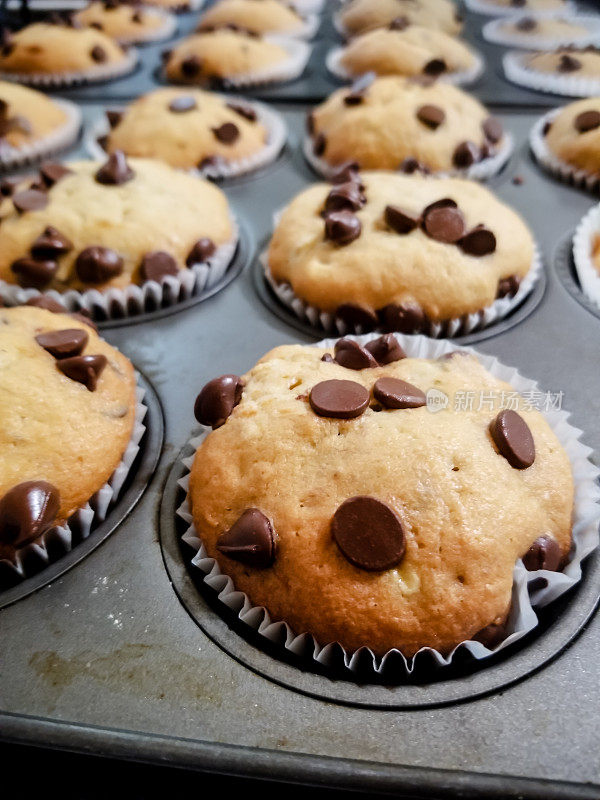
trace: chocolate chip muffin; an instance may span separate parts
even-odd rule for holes
[[[576,40],[586,36],[588,32],[584,26],[570,18],[522,16],[515,19],[510,17],[500,21],[497,27],[500,32],[523,40],[543,38],[563,41]]]
[[[535,12],[558,12],[567,8],[569,4],[564,0],[477,0],[483,6],[490,6],[491,11],[495,7]]]
[[[223,28],[217,30],[193,35],[181,40],[173,50],[165,53],[165,69],[168,80],[179,83],[221,86],[230,80],[235,81],[255,75],[264,76],[289,61],[289,53],[281,44],[266,40],[241,31]]]
[[[527,69],[551,75],[570,76],[581,78],[600,79],[600,50],[594,47],[588,47],[580,49],[572,47],[564,47],[552,52],[535,52],[524,59],[523,64]]]
[[[361,34],[374,29],[394,25],[400,27],[407,22],[429,28],[441,30],[452,35],[459,33],[462,27],[462,19],[454,3],[449,0],[351,0],[344,4],[338,18],[341,28],[350,35]]]
[[[249,32],[262,35],[272,33],[287,35],[293,35],[301,32],[305,24],[303,18],[291,7],[277,0],[220,0],[202,14],[199,25],[198,30],[209,30],[230,25]]]
[[[42,143],[62,131],[70,120],[63,107],[39,92],[11,82],[0,81],[0,157],[29,147],[33,144]]]
[[[91,28],[79,29],[64,25],[39,22],[31,24],[6,38],[3,46],[0,51],[0,73],[32,77],[39,76],[52,76],[56,78],[69,75],[91,76],[101,68],[129,64],[130,59],[125,51],[112,39],[100,31]]]
[[[110,477],[120,462],[132,435],[135,417],[135,374],[128,359],[100,338],[90,326],[68,314],[56,314],[42,308],[22,307],[13,309],[0,308],[0,405],[2,422],[0,433],[0,558],[14,561],[21,549],[38,540],[52,527],[63,524],[79,508],[85,505]]]
[[[378,75],[444,75],[472,70],[476,63],[475,55],[466,44],[441,31],[407,23],[406,25],[375,29],[350,41],[340,54],[339,63],[350,76],[356,77],[368,72],[373,72]]]
[[[274,284],[290,285],[295,295],[307,304],[332,315],[351,327],[359,326],[364,332],[379,327],[388,331],[417,332],[424,329],[426,321],[442,322],[486,309],[497,298],[515,294],[532,267],[534,245],[530,232],[520,217],[477,183],[458,179],[434,179],[380,172],[356,173],[346,169],[340,184],[315,184],[297,195],[282,213],[268,248],[267,266]]]
[[[546,144],[551,153],[563,162],[591,174],[600,174],[600,98],[587,98],[572,103],[561,109],[551,122],[546,124],[544,132]]]
[[[42,164],[40,176],[36,180],[11,187],[12,194],[4,199],[0,207],[0,280],[26,288],[57,291],[120,288],[152,281],[160,282],[194,265],[206,262],[222,244],[231,242],[234,232],[225,194],[211,183],[172,168],[158,161],[138,159],[127,161],[122,151],[115,151],[105,163],[82,161],[62,165],[54,163]]]
[[[158,158],[174,167],[189,169],[208,165],[234,163],[257,154],[264,148],[268,138],[268,131],[258,118],[255,108],[250,104],[196,89],[165,88],[156,90],[136,100],[123,112],[107,112],[111,129],[106,142],[107,152],[121,150],[130,156]]]
[[[476,99],[450,84],[434,82],[426,76],[424,80],[394,76],[379,77],[374,80],[368,75],[358,80],[351,88],[338,89],[323,103],[315,108],[308,117],[308,130],[312,140],[310,147],[314,156],[320,159],[323,172],[335,169],[348,162],[355,162],[363,169],[404,170],[408,158],[410,168],[414,168],[415,159],[422,170],[434,172],[465,170],[499,152],[507,142],[502,126]]]
[[[174,29],[173,17],[157,9],[147,8],[140,5],[123,3],[118,0],[94,0],[85,8],[75,13],[73,18],[76,24],[101,31],[121,43],[128,44],[156,40],[160,38],[166,38]]]
[[[208,383],[199,394],[194,411],[199,422],[214,428],[198,447],[191,472],[188,497],[195,527],[209,555],[255,606],[264,606],[274,620],[286,620],[296,634],[311,632],[321,645],[337,641],[350,652],[366,645],[378,656],[395,647],[408,657],[427,646],[447,655],[459,642],[480,637],[488,643],[490,630],[501,629],[510,608],[514,564],[521,557],[529,569],[538,568],[542,552],[546,568],[558,569],[569,556],[574,487],[569,459],[549,425],[536,409],[503,410],[502,399],[513,389],[487,372],[473,356],[430,359],[407,358],[394,336],[387,335],[363,345],[342,339],[332,348],[287,345],[270,351],[245,376],[224,375]],[[433,389],[449,398],[446,407],[434,414],[427,408],[427,393]],[[471,392],[490,399],[463,410],[455,399]]]

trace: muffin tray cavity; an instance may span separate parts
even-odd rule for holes
[[[190,563],[193,553],[180,539],[185,525],[174,513],[181,502],[182,448],[196,428],[192,405],[203,384],[219,374],[243,374],[268,350],[280,344],[316,342],[325,335],[302,323],[276,299],[264,279],[257,254],[269,241],[274,213],[316,178],[301,153],[306,111],[339,85],[324,65],[326,53],[340,42],[330,22],[333,0],[326,6],[307,69],[299,80],[246,92],[270,103],[283,116],[290,136],[277,161],[244,177],[220,181],[240,226],[240,244],[224,280],[203,296],[137,317],[101,322],[102,335],[129,357],[144,377],[147,428],[136,464],[117,504],[102,524],[59,561],[0,596],[0,739],[225,773],[423,797],[600,798],[600,766],[597,756],[597,711],[599,704],[600,620],[594,615],[600,592],[600,554],[596,551],[585,561],[581,583],[539,613],[540,625],[523,639],[482,663],[465,658],[443,671],[425,665],[400,683],[384,673],[378,682],[362,681],[343,667],[325,671],[309,661],[267,645],[226,612]],[[600,451],[598,353],[600,314],[581,292],[571,259],[572,235],[583,215],[598,201],[591,193],[557,180],[535,162],[528,147],[529,131],[540,115],[566,100],[512,86],[502,76],[502,47],[484,41],[480,28],[490,17],[467,12],[465,35],[486,60],[487,72],[467,89],[490,107],[514,137],[515,151],[504,169],[486,185],[525,218],[542,253],[544,269],[532,292],[506,319],[455,341],[492,355],[560,398],[597,464]],[[177,39],[141,47],[139,69],[115,82],[57,93],[80,104],[86,131],[102,113],[160,85],[159,53]],[[178,38],[194,28],[198,12],[178,15]],[[81,141],[66,158],[87,157]]]

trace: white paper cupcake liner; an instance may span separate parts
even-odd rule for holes
[[[503,142],[497,153],[476,163],[465,169],[454,169],[443,172],[437,172],[432,175],[436,177],[459,177],[473,180],[484,181],[496,175],[506,163],[512,154],[514,145],[512,135],[505,131]],[[303,142],[303,152],[306,159],[315,172],[329,180],[340,170],[343,165],[331,165],[324,159],[315,155],[313,148],[313,138],[307,135]]]
[[[553,15],[547,14],[546,18],[551,17],[582,26],[587,30],[582,34],[568,34],[552,37],[515,32],[508,32],[502,29],[507,22],[506,17],[492,20],[484,25],[482,29],[482,34],[485,39],[490,42],[510,47],[516,47],[531,50],[552,50],[562,46],[572,46],[583,47],[595,44],[600,40],[600,17],[594,16],[570,16],[563,13],[557,13]],[[538,14],[520,14],[510,18],[510,22],[517,22],[521,19],[538,17]]]
[[[457,85],[464,85],[472,83],[480,77],[485,67],[485,62],[481,54],[475,51],[471,48],[474,59],[474,63],[472,67],[467,70],[444,73],[438,77],[438,81]],[[360,77],[360,75],[350,73],[343,65],[341,61],[344,51],[343,47],[337,47],[328,52],[326,58],[326,65],[329,71],[336,77],[344,81],[353,81]]]
[[[77,139],[81,126],[81,113],[78,107],[72,102],[58,98],[51,101],[61,108],[67,117],[66,123],[58,129],[35,141],[16,148],[4,144],[0,150],[0,172],[16,169],[40,160],[70,147]]]
[[[188,525],[182,539],[197,551],[191,563],[204,574],[204,583],[218,593],[219,600],[243,622],[267,640],[297,655],[310,654],[319,665],[333,666],[336,654],[341,649],[345,666],[355,673],[361,666],[361,681],[366,660],[375,678],[383,672],[389,660],[396,667],[401,666],[403,674],[412,674],[418,667],[419,657],[427,652],[438,667],[449,666],[458,650],[467,650],[475,660],[482,660],[502,650],[522,638],[536,627],[538,619],[533,606],[543,607],[559,597],[578,582],[582,577],[581,562],[599,545],[600,504],[599,470],[588,460],[592,450],[579,441],[582,432],[568,423],[569,413],[560,409],[542,412],[567,454],[571,463],[575,488],[573,523],[573,547],[570,561],[561,573],[545,570],[527,571],[520,558],[514,565],[512,603],[504,639],[491,648],[472,640],[460,643],[446,656],[432,648],[422,648],[413,658],[407,658],[394,648],[379,658],[367,647],[350,652],[337,643],[320,643],[309,633],[296,634],[286,621],[273,621],[266,608],[253,605],[245,593],[235,589],[232,579],[221,571],[216,560],[209,556],[194,526],[187,495],[189,484],[189,475],[197,448],[210,430],[206,429],[188,442],[195,454],[182,459],[187,473],[178,481],[187,496],[176,512]],[[524,377],[514,368],[503,365],[494,357],[481,354],[470,348],[460,348],[475,355],[483,366],[495,377],[508,383],[525,397],[540,391],[536,383]],[[452,343],[431,340],[423,336],[395,335],[408,356],[418,358],[437,358],[457,349]],[[328,339],[318,343],[317,347],[333,347],[336,339]],[[362,343],[374,339],[375,334],[353,338]]]
[[[575,266],[581,287],[586,297],[590,300],[600,309],[600,274],[592,261],[592,247],[596,236],[600,236],[600,205],[594,205],[582,219],[576,230],[573,241],[573,256]]]
[[[510,81],[524,87],[538,91],[573,97],[586,97],[600,95],[600,78],[578,77],[574,74],[554,74],[544,73],[530,68],[525,64],[525,60],[530,58],[532,54],[519,51],[510,51],[503,56],[503,66],[506,78]]]
[[[244,158],[205,166],[201,169],[195,168],[186,171],[205,178],[218,179],[236,177],[263,168],[275,160],[285,145],[288,133],[284,119],[279,113],[264,104],[227,95],[221,97],[229,103],[239,102],[254,109],[257,115],[257,119],[266,129],[268,133],[268,139],[266,144],[260,151]],[[110,127],[107,118],[103,115],[92,123],[85,136],[85,145],[90,156],[95,159],[105,159],[107,154],[97,140],[110,132]],[[111,106],[111,109],[124,110],[125,106]]]
[[[174,34],[177,28],[177,22],[175,16],[162,8],[147,6],[145,12],[161,18],[162,24],[158,28],[139,33],[131,37],[120,37],[115,39],[120,45],[125,46],[138,45],[142,46],[146,44],[152,43],[171,38]]]
[[[291,4],[299,14],[304,15],[320,14],[323,10],[326,0],[292,0]]]
[[[477,13],[494,16],[513,16],[523,13],[523,9],[510,6],[494,5],[476,0],[464,0],[468,10]],[[530,16],[553,16],[559,13],[571,13],[576,12],[576,5],[572,0],[568,0],[560,9],[555,8],[546,10],[540,9],[532,10]]]
[[[138,64],[138,52],[131,48],[126,52],[122,61],[98,65],[88,70],[80,72],[66,72],[53,74],[39,73],[20,73],[0,72],[0,80],[4,80],[19,83],[41,89],[48,88],[69,87],[107,81],[122,77],[132,72]]]
[[[314,37],[320,25],[320,17],[315,13],[303,13],[303,23],[301,27],[295,30],[289,31],[279,31],[274,34],[284,38],[299,39],[304,39],[308,40]]]
[[[189,299],[215,286],[224,276],[233,259],[239,240],[239,233],[236,221],[232,216],[233,235],[230,241],[218,247],[214,254],[205,263],[193,265],[188,268],[181,269],[176,276],[168,275],[160,283],[156,281],[147,281],[140,286],[132,284],[124,288],[110,288],[104,291],[93,289],[81,292],[71,289],[61,293],[53,289],[44,292],[31,288],[25,288],[0,280],[0,296],[7,306],[22,305],[32,298],[42,295],[47,296],[61,303],[71,312],[85,310],[94,318],[109,319],[137,316],[148,311],[167,307]]]
[[[600,173],[594,173],[578,168],[563,161],[551,151],[547,144],[546,138],[543,132],[546,124],[552,122],[562,109],[558,108],[549,112],[536,121],[530,132],[529,141],[531,149],[537,161],[548,171],[569,184],[594,192],[600,191]]]
[[[5,559],[0,561],[13,575],[14,580],[23,580],[30,576],[28,572],[27,565],[32,555],[38,557],[34,560],[50,565],[75,547],[78,541],[86,539],[92,531],[92,527],[104,520],[109,509],[116,501],[139,451],[139,444],[146,430],[144,420],[148,408],[143,404],[145,391],[139,383],[136,387],[136,402],[134,423],[131,438],[118,465],[110,478],[85,505],[76,511],[63,526],[50,529],[39,540],[17,551],[14,562]],[[56,549],[60,550],[60,555],[52,556]],[[4,588],[0,582],[0,591]]]

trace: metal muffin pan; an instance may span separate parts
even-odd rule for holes
[[[533,635],[505,657],[474,671],[465,670],[444,680],[396,686],[368,686],[319,674],[266,652],[226,623],[212,600],[194,584],[178,542],[174,511],[179,453],[194,431],[193,402],[202,384],[219,373],[243,373],[265,352],[278,344],[315,341],[315,334],[296,329],[265,307],[255,288],[255,270],[245,269],[223,291],[176,314],[139,319],[104,328],[103,335],[122,350],[152,382],[164,411],[165,441],[154,476],[141,499],[102,546],[46,586],[0,611],[0,737],[6,740],[243,775],[426,797],[600,798],[600,764],[596,744],[600,621],[593,613],[599,589],[597,554],[587,560],[583,582],[549,612]],[[546,264],[547,287],[535,308],[512,327],[494,329],[476,346],[538,381],[543,389],[565,392],[564,402],[598,463],[600,397],[597,364],[598,321],[566,291],[551,263],[558,246],[596,199],[551,178],[531,161],[526,136],[537,115],[514,106],[510,110],[494,107],[517,140],[516,157],[492,186],[498,195],[524,215],[541,246]],[[222,186],[254,242],[268,241],[273,213],[314,178],[298,147],[307,106],[279,105],[292,134],[286,155],[269,169]],[[121,97],[100,95],[99,86],[86,92],[85,120]],[[146,90],[140,73],[133,96]]]

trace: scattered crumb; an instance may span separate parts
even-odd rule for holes
[[[512,180],[513,185],[521,185],[525,182],[524,181],[523,177],[519,175],[515,175]]]

